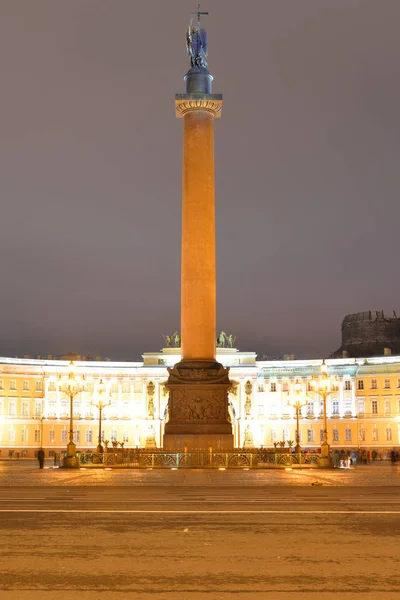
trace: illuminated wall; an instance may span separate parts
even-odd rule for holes
[[[243,353],[233,349],[218,349],[218,359],[229,368],[233,385],[230,394],[230,413],[236,447],[273,447],[275,442],[295,440],[294,410],[290,405],[296,379],[302,383],[302,393],[308,404],[303,408],[300,422],[301,444],[304,448],[316,449],[320,446],[322,425],[322,401],[308,384],[312,376],[318,376],[321,361],[256,361],[255,353]],[[94,450],[98,441],[98,410],[91,404],[100,378],[106,383],[113,402],[103,412],[102,436],[104,440],[123,442],[126,447],[161,447],[168,399],[164,384],[167,378],[167,368],[179,361],[179,349],[166,349],[161,352],[144,354],[142,363],[100,362],[77,362],[77,377],[85,376],[84,391],[75,398],[73,406],[75,438],[79,451]],[[328,359],[329,372],[339,377],[339,388],[327,398],[328,440],[333,449],[376,449],[383,454],[400,443],[400,357],[388,356],[364,359]],[[65,450],[69,432],[70,399],[59,390],[58,377],[68,373],[68,361],[0,358],[0,458],[32,456],[42,443],[47,455]]]

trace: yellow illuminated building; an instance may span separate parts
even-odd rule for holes
[[[168,376],[167,367],[174,365],[180,358],[180,348],[168,348],[156,353],[144,353],[142,362],[76,361],[76,373],[85,388],[73,399],[74,440],[80,452],[96,450],[99,432],[98,411],[93,404],[100,381],[106,384],[111,404],[103,409],[102,439],[110,448],[113,442],[123,443],[126,448],[162,447],[165,422],[168,418],[166,381]],[[310,383],[311,378],[319,375],[321,360],[256,361],[255,353],[238,351],[231,348],[217,348],[218,361],[230,368],[230,377],[233,383],[229,398],[231,419],[235,446],[273,448],[275,443],[296,440],[296,421],[293,407],[290,403],[296,383],[300,382],[306,404],[302,410],[300,422],[300,444],[303,449],[319,449],[323,434],[322,401]],[[338,377],[338,388],[327,398],[328,442],[332,449],[354,450],[359,449],[375,450],[383,456],[400,444],[400,356],[383,356],[365,359],[344,358],[327,360],[329,373]],[[70,399],[60,390],[59,377],[68,375],[69,360],[0,358],[0,458],[16,458],[33,457],[40,446],[45,449],[46,457],[65,452],[69,437]],[[186,444],[182,437],[181,448]]]

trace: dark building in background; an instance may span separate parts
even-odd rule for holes
[[[337,358],[340,357],[366,357],[383,355],[388,354],[400,354],[400,320],[394,311],[392,317],[385,316],[383,311],[378,310],[357,313],[346,315],[343,320],[341,328],[342,336],[342,343],[339,349],[330,356]]]

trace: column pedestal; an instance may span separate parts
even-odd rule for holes
[[[232,427],[229,421],[228,404],[228,392],[231,385],[228,374],[229,370],[216,361],[192,360],[182,361],[169,370],[169,378],[167,384],[169,392],[169,421],[165,424],[164,443],[164,448],[168,450],[178,450],[186,448],[190,450],[196,450],[213,448],[214,451],[233,449],[233,440]]]

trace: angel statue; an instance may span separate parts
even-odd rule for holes
[[[206,59],[208,51],[208,43],[206,31],[200,27],[200,23],[193,25],[193,19],[191,19],[186,34],[186,43],[187,51],[190,57],[191,63],[191,67],[197,70],[201,70],[201,68],[207,68],[207,63]]]

